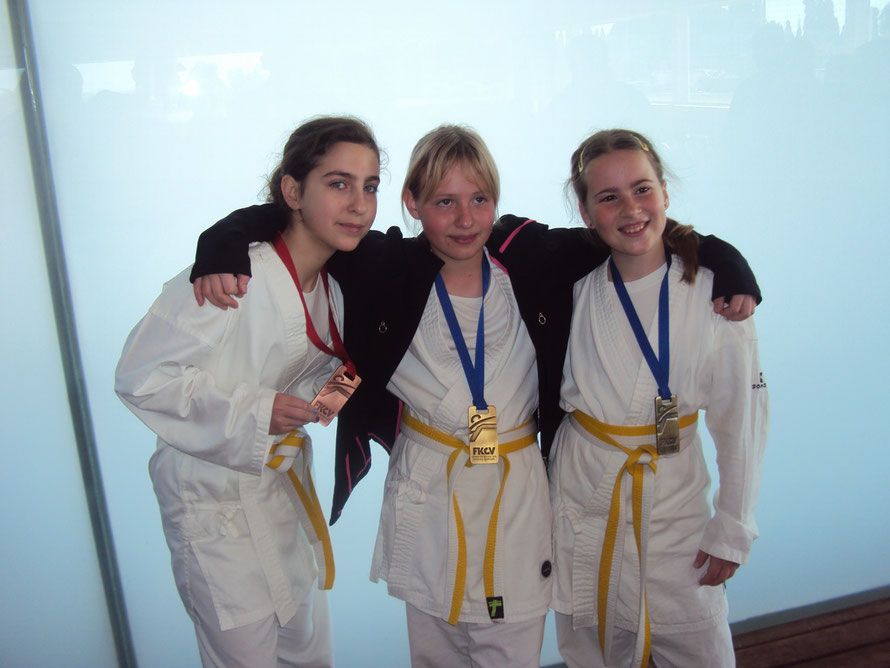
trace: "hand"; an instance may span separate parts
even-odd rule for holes
[[[727,580],[733,576],[740,564],[710,555],[703,551],[699,550],[693,564],[696,569],[700,568],[709,560],[708,568],[706,572],[699,581],[700,585],[716,586],[722,584]]]
[[[756,307],[756,301],[754,297],[750,295],[733,295],[728,302],[725,298],[721,297],[713,301],[713,311],[731,321],[742,321],[753,315]]]
[[[274,397],[269,431],[269,435],[287,434],[309,422],[318,422],[317,409],[311,407],[309,403],[302,399],[288,395],[279,393]]]
[[[204,306],[205,297],[210,303],[225,311],[229,306],[237,308],[238,304],[234,297],[243,297],[246,293],[250,276],[240,274],[236,275],[232,274],[212,274],[197,278],[193,284],[193,291],[199,306]]]

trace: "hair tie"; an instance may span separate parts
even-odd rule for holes
[[[579,153],[578,173],[581,174],[583,173],[583,159],[584,147],[583,145]]]
[[[649,152],[649,148],[639,136],[634,135],[635,140],[636,139],[640,146],[643,151]]]

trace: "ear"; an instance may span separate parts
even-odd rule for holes
[[[579,201],[578,206],[581,217],[585,224],[587,228],[592,230],[595,229],[594,219],[588,214],[586,207],[584,203]]]
[[[421,218],[419,208],[414,197],[408,189],[403,190],[402,198],[403,202],[409,214],[416,220],[420,220]]]
[[[669,206],[669,197],[668,192],[666,186],[666,182],[663,181],[661,185],[662,185],[662,188],[664,196],[664,209],[667,210]]]
[[[289,175],[285,175],[281,181],[281,189],[282,195],[286,203],[292,210],[296,211],[300,209],[301,199],[301,183]]]

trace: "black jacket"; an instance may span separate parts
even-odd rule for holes
[[[330,522],[336,522],[353,488],[370,468],[372,438],[389,451],[398,432],[399,401],[385,388],[412,341],[437,274],[442,266],[423,235],[404,239],[399,228],[391,227],[385,234],[372,230],[352,253],[337,253],[328,261],[328,269],[341,285],[344,299],[344,344],[363,381],[339,414],[336,441],[335,488]],[[507,269],[522,317],[536,351],[539,386],[538,423],[545,462],[563,414],[559,406],[559,392],[571,321],[574,283],[608,258],[608,249],[593,244],[585,228],[552,228],[525,218],[508,215],[498,219],[486,244],[491,257]],[[283,214],[269,204],[237,210],[201,235],[191,278],[214,273],[250,273],[246,250],[249,241],[271,239],[287,222]],[[748,293],[760,299],[758,285],[744,258],[730,245],[710,235],[700,238],[699,262],[715,272],[713,297]]]

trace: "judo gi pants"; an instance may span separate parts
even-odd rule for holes
[[[407,622],[412,668],[448,668],[458,666],[467,666],[475,668],[539,668],[544,629],[545,616],[525,621],[508,623],[475,623],[459,622],[453,627],[447,621],[423,612],[410,604],[406,604]]]
[[[203,668],[278,668],[282,667],[329,668],[333,665],[332,633],[327,594],[314,585],[301,603],[292,619],[284,626],[279,625],[274,614],[253,623],[222,631],[208,591],[201,592],[200,600],[208,603],[195,609],[195,629]],[[193,589],[207,586],[202,578],[196,578],[200,583],[193,583]]]
[[[659,668],[730,668],[736,665],[729,626],[725,621],[714,626],[696,632],[651,635],[651,661]],[[560,654],[569,668],[588,668],[605,666],[599,644],[597,627],[585,627],[573,631],[571,615],[555,613],[558,644]],[[612,643],[611,666],[630,666],[633,658],[636,636],[634,632],[615,627]]]

